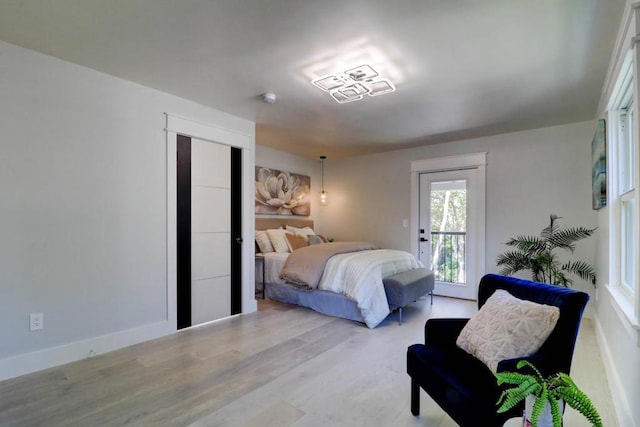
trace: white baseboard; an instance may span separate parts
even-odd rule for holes
[[[637,427],[636,423],[632,418],[629,402],[623,388],[612,354],[607,342],[605,333],[599,321],[597,315],[593,319],[595,327],[596,337],[601,356],[605,369],[612,397],[613,404],[619,426]]]
[[[168,335],[176,332],[176,325],[168,321],[164,321],[88,339],[29,353],[17,355],[0,360],[0,380],[10,379],[18,376],[61,365],[111,351],[142,342]]]

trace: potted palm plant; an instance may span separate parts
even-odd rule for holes
[[[497,265],[501,267],[500,274],[509,276],[521,271],[529,270],[534,281],[569,287],[574,282],[566,273],[570,273],[590,282],[595,286],[596,280],[595,268],[583,261],[577,261],[561,263],[555,250],[562,249],[574,252],[576,242],[592,235],[596,228],[576,227],[563,229],[559,227],[557,220],[561,218],[551,213],[550,218],[550,224],[542,230],[539,236],[522,235],[511,239],[505,244],[514,248],[499,255],[497,259]]]
[[[526,422],[535,427],[562,427],[562,410],[565,404],[577,410],[595,427],[602,427],[601,418],[597,410],[587,395],[582,392],[568,375],[564,373],[558,373],[545,378],[533,364],[526,360],[520,360],[516,368],[521,369],[525,366],[531,369],[532,375],[520,372],[501,372],[495,373],[499,385],[506,384],[515,386],[503,391],[497,403],[499,405],[498,412],[505,412],[513,408],[521,402],[527,400],[525,415]]]

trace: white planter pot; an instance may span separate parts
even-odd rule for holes
[[[553,427],[553,421],[549,402],[547,402],[538,420],[537,427]],[[535,399],[535,395],[531,395],[526,398],[525,403],[525,426],[532,426],[531,419],[531,412],[532,412]],[[564,401],[559,401],[560,409],[562,413],[563,411]]]

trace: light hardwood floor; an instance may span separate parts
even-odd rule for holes
[[[455,426],[454,422],[422,391],[421,417],[412,417],[409,408],[409,379],[405,370],[407,345],[423,341],[423,324],[428,317],[467,317],[475,313],[475,303],[436,297],[432,306],[426,296],[404,310],[404,325],[397,325],[397,312],[372,331],[359,323],[325,316],[306,309],[259,299],[259,312],[227,319],[117,351],[17,378],[0,382],[0,426],[112,426],[116,425],[177,426]],[[589,394],[603,416],[605,426],[617,426],[591,321],[584,319],[574,359],[572,375],[580,387]],[[565,416],[565,425],[569,427],[589,425],[569,408]]]

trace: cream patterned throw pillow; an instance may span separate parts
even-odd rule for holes
[[[540,304],[516,298],[506,291],[499,289],[492,295],[474,316],[470,319],[461,332],[456,342],[459,347],[484,362],[493,372],[497,371],[498,361],[506,359],[528,356],[536,352],[552,332],[559,317],[559,309],[554,306]]]

